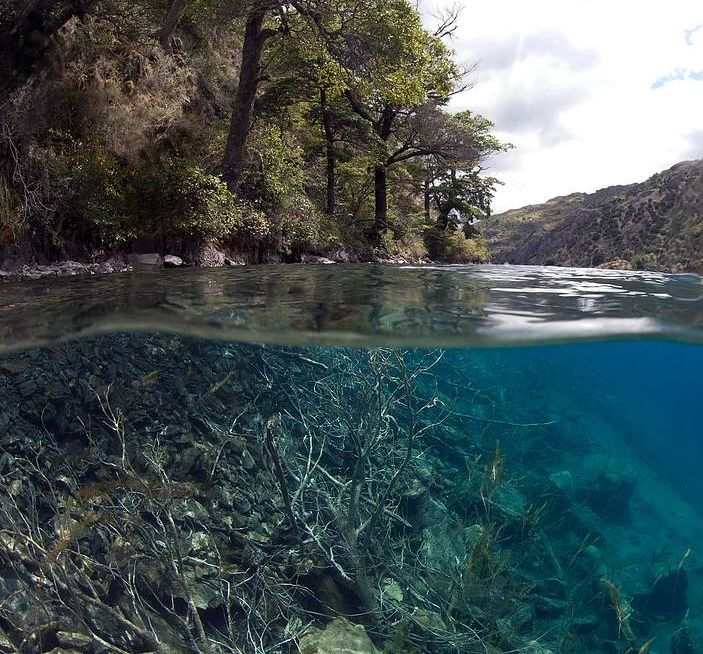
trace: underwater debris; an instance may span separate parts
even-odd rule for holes
[[[642,497],[637,487],[631,526],[602,516],[578,495],[604,471],[614,479],[627,479],[605,455],[574,453],[555,429],[546,438],[528,439],[509,425],[467,423],[451,413],[452,398],[437,398],[437,370],[454,352],[425,360],[416,352],[314,349],[295,354],[272,347],[195,343],[170,336],[115,335],[61,345],[54,351],[12,355],[0,368],[0,530],[12,530],[13,541],[0,534],[0,652],[15,651],[27,634],[40,633],[42,642],[22,650],[26,654],[46,654],[49,643],[91,654],[95,643],[77,646],[76,611],[108,642],[125,651],[153,651],[149,629],[172,651],[240,652],[244,654],[290,654],[297,652],[375,654],[435,654],[523,652],[538,654],[665,654],[694,654],[698,623],[674,637],[683,626],[645,613],[633,592],[663,593],[673,571],[689,569],[688,605],[698,606],[697,552],[666,563],[658,580],[644,564],[633,575],[630,554],[653,551],[619,537],[640,534]],[[66,572],[66,593],[92,586],[100,599],[72,612],[62,606],[47,579]],[[116,606],[130,623],[125,632],[137,646],[115,632],[108,611]],[[657,565],[668,555],[662,530],[653,530]],[[8,606],[23,614],[4,642]],[[357,534],[342,535],[353,504]],[[358,575],[365,575],[371,603],[358,592]],[[18,556],[19,583],[3,559]],[[145,388],[141,380],[157,367],[160,373]],[[22,390],[30,381],[34,390],[22,401]],[[164,619],[187,626],[175,631]],[[20,592],[5,600],[16,583]],[[22,529],[23,515],[33,521]]]

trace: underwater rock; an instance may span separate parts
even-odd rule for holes
[[[550,474],[549,479],[554,486],[560,490],[566,492],[572,492],[574,488],[574,482],[572,474],[569,470],[563,470]]]
[[[697,654],[698,650],[694,645],[687,627],[683,627],[674,633],[672,638],[670,650],[671,654]]]
[[[418,608],[413,611],[412,616],[414,621],[423,628],[428,630],[432,630],[440,632],[446,631],[447,627],[441,616],[437,612]]]
[[[552,650],[547,648],[537,641],[534,640],[529,642],[524,650],[525,654],[552,654]]]
[[[657,578],[648,591],[635,596],[633,600],[633,606],[642,613],[658,620],[670,620],[682,618],[686,613],[688,606],[688,576],[686,571],[683,567],[679,568]]]
[[[576,499],[582,502],[603,519],[612,523],[622,524],[630,521],[630,501],[636,487],[636,478],[625,471],[608,471],[599,473],[594,479],[584,480],[583,484],[576,492]]]
[[[567,605],[566,601],[546,597],[536,596],[533,602],[535,613],[539,618],[553,618],[562,615],[566,611]]]
[[[574,620],[571,625],[571,630],[576,634],[580,636],[589,636],[594,634],[598,631],[601,621],[597,615],[587,615]]]
[[[382,590],[382,595],[384,599],[399,603],[402,603],[404,599],[404,594],[402,589],[398,582],[392,579],[384,579],[381,584]]]
[[[520,634],[524,635],[530,632],[532,628],[535,615],[534,614],[534,610],[528,603],[518,603],[510,619],[510,625],[513,630]]]
[[[313,628],[307,631],[300,640],[300,650],[302,654],[379,654],[368,636],[363,626],[353,624],[344,618],[335,618],[324,630]]]
[[[66,648],[76,649],[80,650],[90,648],[94,643],[93,639],[81,633],[72,632],[58,631],[56,634],[56,639],[60,645]]]
[[[564,581],[557,577],[546,577],[548,578],[541,579],[537,585],[536,589],[539,594],[556,599],[565,599],[566,595],[566,587]]]
[[[522,520],[525,511],[526,501],[522,493],[516,488],[506,481],[496,488],[493,499],[496,506],[507,516],[516,518]]]
[[[592,544],[587,546],[583,549],[583,553],[586,558],[589,559],[593,570],[598,578],[607,575],[607,567],[603,559],[603,554],[599,548]]]

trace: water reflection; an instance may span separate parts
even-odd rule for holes
[[[697,276],[641,272],[505,266],[394,267],[371,265],[344,265],[336,266],[273,266],[209,270],[182,270],[4,283],[0,288],[0,348],[34,344],[68,336],[126,329],[181,331],[212,338],[233,338],[247,341],[339,343],[478,345],[551,340],[641,335],[700,340],[703,323],[703,281]]]

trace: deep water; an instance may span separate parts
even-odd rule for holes
[[[122,278],[105,306],[85,296],[91,282],[61,289],[64,307],[83,297],[82,309],[59,316],[56,286],[17,287],[0,304],[4,351],[0,362],[0,652],[312,652],[410,652],[655,653],[689,654],[703,651],[703,362],[697,280],[582,271],[500,269],[423,271],[421,289],[411,270],[401,291],[402,273],[352,269],[355,289],[319,271],[255,291],[236,275],[186,287],[190,302],[184,302],[175,278],[158,278],[159,293],[140,295],[144,280]],[[160,323],[162,331],[135,328]],[[95,281],[102,297],[108,281]]]

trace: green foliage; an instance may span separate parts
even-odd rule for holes
[[[451,228],[443,229],[438,226],[434,226],[425,232],[425,242],[430,258],[436,261],[444,261],[450,263],[481,263],[489,261],[489,255],[484,238],[479,237],[473,238],[467,238],[464,232]]]
[[[29,188],[37,195],[30,212],[6,186],[0,186],[0,244],[23,231],[56,250],[88,250],[96,247],[129,248],[137,241],[150,240],[156,248],[203,238],[232,242],[244,248],[291,258],[302,252],[346,248],[365,258],[379,245],[389,254],[417,259],[425,257],[431,240],[436,250],[458,260],[483,258],[480,242],[447,237],[425,238],[429,222],[422,211],[422,192],[406,152],[391,160],[410,134],[426,139],[412,145],[411,155],[429,145],[454,164],[459,152],[478,158],[503,146],[491,136],[491,122],[467,111],[452,117],[442,109],[461,77],[448,44],[425,29],[413,2],[406,0],[308,0],[273,3],[265,24],[269,37],[263,57],[267,76],[259,83],[245,172],[235,199],[219,177],[233,95],[237,83],[244,18],[253,3],[218,0],[194,0],[185,6],[172,50],[155,39],[171,0],[111,0],[92,5],[81,20],[71,21],[53,36],[56,54],[0,108],[0,120],[8,124],[19,146],[18,157]],[[382,164],[388,168],[388,233],[369,239],[375,225],[373,168]],[[378,119],[386,111],[395,116],[390,134],[378,131]],[[481,192],[479,174],[454,199]],[[0,29],[15,22],[15,14],[0,17]],[[328,177],[334,181],[334,199],[329,201]]]
[[[440,169],[434,174],[435,178],[429,190],[430,194],[433,199],[443,221],[446,221],[449,212],[456,208],[464,218],[481,219],[490,215],[492,200],[494,196],[496,186],[499,182],[493,177],[481,177],[477,170],[466,172],[453,169]]]
[[[350,44],[338,59],[346,66],[347,83],[359,96],[370,102],[403,106],[419,106],[425,103],[430,96],[446,98],[457,80],[458,72],[451,53],[442,40],[432,35],[423,27],[420,15],[407,0],[377,0],[367,5],[363,11],[348,12],[352,19],[344,24],[342,28],[353,34]]]
[[[55,231],[58,240],[63,232],[98,245],[119,246],[144,237],[155,237],[162,241],[173,239],[228,238],[238,235],[254,238],[263,237],[265,229],[255,212],[237,203],[220,178],[208,173],[192,161],[180,159],[169,159],[149,165],[125,165],[94,142],[89,144],[74,144],[67,154],[54,158],[53,165],[58,207]]]
[[[381,235],[380,245],[381,249],[392,257],[400,257],[412,260],[425,260],[428,256],[428,251],[421,232],[414,230],[408,230],[397,238],[395,234],[389,230],[385,230]]]
[[[271,124],[261,123],[254,128],[250,145],[250,160],[242,185],[243,193],[255,209],[266,214],[270,221],[270,228],[267,234],[261,234],[267,237],[268,245],[287,254],[306,248],[318,248],[320,239],[320,216],[305,190],[305,166],[302,149],[292,135]]]

